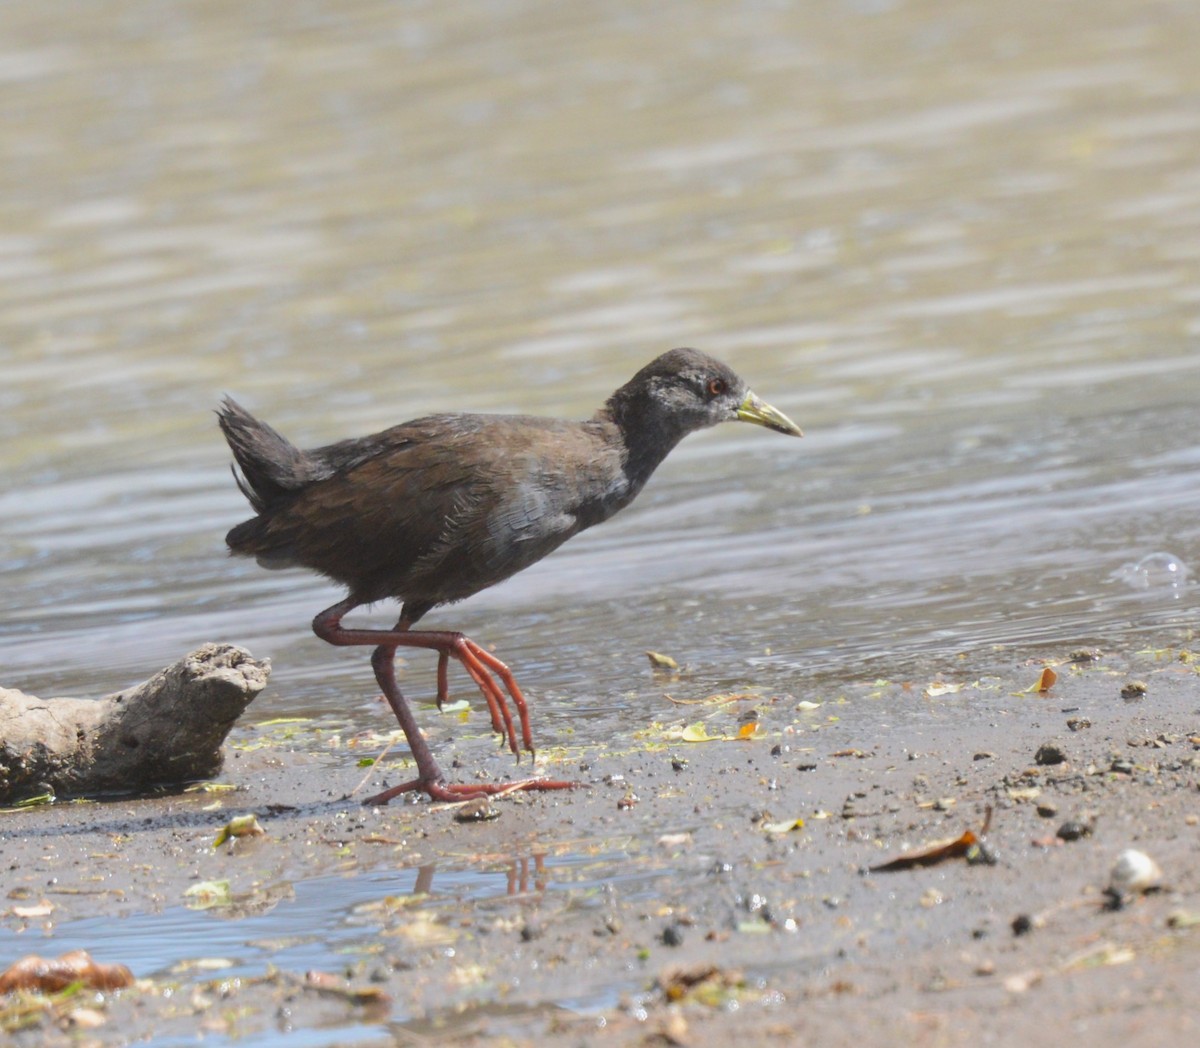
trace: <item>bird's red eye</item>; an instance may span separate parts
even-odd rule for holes
[[[707,391],[711,397],[716,397],[725,393],[727,389],[727,383],[722,378],[714,377],[709,380],[707,386]]]

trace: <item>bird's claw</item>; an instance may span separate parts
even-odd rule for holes
[[[404,793],[417,791],[425,793],[434,801],[448,803],[459,803],[485,796],[492,796],[519,791],[545,791],[578,788],[581,784],[572,781],[534,778],[512,782],[464,784],[447,783],[439,776],[434,778],[418,778],[384,791],[363,801],[366,806],[386,805],[391,799]]]

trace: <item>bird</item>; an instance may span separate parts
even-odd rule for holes
[[[458,631],[412,629],[433,608],[461,601],[531,566],[576,534],[605,520],[631,503],[671,450],[688,434],[727,421],[743,421],[799,438],[803,432],[787,416],[758,397],[729,366],[698,350],[679,347],[656,357],[613,393],[589,420],[579,421],[524,415],[445,413],[421,417],[372,434],[303,451],[226,395],[217,411],[219,426],[232,453],[234,479],[256,515],[230,529],[225,539],[232,554],[253,557],[265,568],[305,567],[346,587],[346,597],[317,614],[311,626],[316,636],[335,646],[369,646],[375,679],[398,720],[416,766],[416,777],[365,800],[378,806],[413,790],[438,801],[457,802],[513,789],[552,790],[574,787],[573,782],[534,777],[509,783],[455,784],[447,780],[397,683],[393,656],[400,647],[437,651],[437,702],[440,709],[448,698],[449,660],[460,662],[486,701],[494,729],[520,761],[521,747],[534,754],[528,704],[511,671],[500,659]],[[346,627],[342,619],[355,609],[389,599],[401,602],[399,618],[391,630]],[[511,709],[516,708],[521,734],[519,741]]]

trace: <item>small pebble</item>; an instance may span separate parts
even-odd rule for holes
[[[1154,860],[1145,853],[1135,849],[1127,849],[1121,853],[1113,867],[1110,876],[1110,888],[1117,892],[1145,892],[1157,887],[1162,880],[1162,871]]]
[[[1148,691],[1148,687],[1145,682],[1135,680],[1125,684],[1121,691],[1121,697],[1127,701],[1133,701],[1138,700],[1145,696]]]
[[[1033,930],[1036,926],[1034,918],[1029,915],[1022,914],[1015,917],[1011,923],[1012,931],[1015,936],[1021,936],[1027,934]]]
[[[665,946],[672,947],[678,947],[682,945],[684,937],[681,925],[677,923],[672,923],[664,927],[660,935],[660,940]]]
[[[480,797],[460,807],[455,813],[454,818],[457,823],[473,823],[493,820],[499,818],[501,813],[499,809],[493,805],[487,797]]]
[[[965,857],[968,865],[996,865],[999,861],[996,853],[984,842],[980,841],[970,846]]]
[[[595,929],[593,933],[596,937],[601,937],[605,935],[615,935],[620,932],[622,926],[620,920],[614,915],[608,915],[604,920],[601,926]]]
[[[1070,842],[1078,840],[1091,835],[1091,826],[1075,820],[1068,820],[1061,824],[1057,831],[1056,836],[1063,841]]]
[[[1035,763],[1042,766],[1062,764],[1067,761],[1067,756],[1059,745],[1052,743],[1047,743],[1038,748],[1035,755]]]

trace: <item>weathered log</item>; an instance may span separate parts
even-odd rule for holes
[[[56,698],[42,699],[0,687],[0,803],[8,803],[49,791],[61,796],[137,791],[152,786],[177,785],[210,777],[222,767],[221,744],[233,724],[268,681],[270,662],[255,660],[243,649],[230,645],[206,644],[137,686],[99,699]]]

